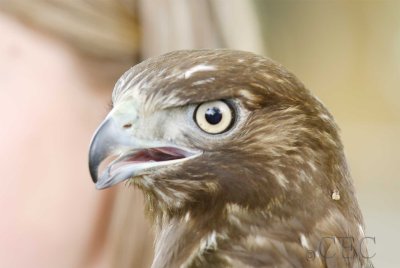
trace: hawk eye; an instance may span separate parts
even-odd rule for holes
[[[194,112],[194,119],[200,129],[210,134],[218,134],[222,133],[226,131],[231,127],[234,120],[233,109],[224,101],[211,101],[198,105]]]

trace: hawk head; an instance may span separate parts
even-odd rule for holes
[[[102,189],[123,181],[141,188],[144,193],[149,214],[154,218],[158,231],[154,266],[208,263],[227,265],[239,262],[245,265],[261,264],[300,263],[307,260],[305,251],[315,251],[315,265],[330,263],[322,255],[332,249],[338,250],[346,248],[341,241],[320,241],[325,237],[353,237],[357,242],[362,236],[362,219],[354,193],[337,127],[330,113],[304,86],[296,77],[280,65],[266,58],[247,52],[227,50],[188,50],[173,52],[144,61],[127,71],[117,82],[112,96],[113,108],[96,132],[90,147],[90,171],[97,188]],[[350,252],[355,255],[354,261],[361,263],[360,250],[355,247]],[[284,247],[285,254],[281,253],[278,244]]]

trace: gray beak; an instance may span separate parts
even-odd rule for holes
[[[119,136],[112,132],[116,130],[111,125],[113,124],[112,120],[105,120],[100,126],[96,132],[92,139],[91,144],[89,151],[89,168],[91,177],[94,183],[97,183],[98,179],[98,169],[102,161],[112,152],[113,148],[118,143],[116,139]]]
[[[99,126],[92,139],[89,151],[89,169],[91,177],[94,183],[96,183],[96,188],[101,189],[109,187],[128,178],[128,176],[124,177],[123,174],[112,174],[114,161],[119,157],[134,149],[139,149],[143,147],[132,138],[128,136],[128,132],[121,127],[118,126],[116,121],[111,117],[109,117]],[[100,175],[99,172],[100,166],[107,158],[111,161],[104,171]]]
[[[91,177],[97,189],[103,189],[134,177],[139,177],[151,173],[160,168],[168,165],[177,164],[195,157],[199,156],[202,152],[186,148],[162,141],[145,140],[137,138],[132,134],[133,123],[121,124],[122,120],[116,120],[115,115],[110,114],[97,130],[94,135],[91,142],[89,152],[89,169]]]

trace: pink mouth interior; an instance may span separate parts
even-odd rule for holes
[[[136,163],[140,163],[154,161],[156,162],[174,160],[184,158],[188,156],[188,152],[185,151],[177,148],[169,147],[162,147],[158,148],[152,148],[141,150],[130,155],[126,157],[123,161],[125,162]]]
[[[191,153],[178,148],[170,147],[160,147],[158,148],[151,148],[135,151],[131,153],[121,156],[114,155],[107,158],[102,162],[99,168],[100,174],[103,174],[103,172],[107,172],[111,176],[114,172],[118,172],[119,168],[126,166],[149,162],[158,162],[174,160],[181,159],[187,157],[191,155]]]

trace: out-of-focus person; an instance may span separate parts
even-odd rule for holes
[[[18,268],[23,267],[67,267],[149,267],[152,255],[152,240],[149,225],[144,218],[140,193],[121,185],[118,194],[112,190],[96,191],[89,177],[87,166],[87,149],[93,130],[107,111],[113,85],[118,77],[129,67],[142,59],[171,50],[183,48],[218,47],[234,47],[261,53],[262,47],[250,1],[134,1],[98,0],[78,1],[56,0],[0,0],[0,7],[0,112],[1,127],[0,142],[1,187],[0,192],[0,267]]]

